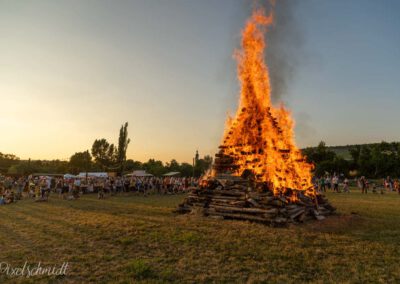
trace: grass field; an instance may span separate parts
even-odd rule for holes
[[[0,207],[0,260],[15,266],[22,266],[26,260],[30,265],[40,261],[45,266],[70,262],[66,276],[19,278],[0,275],[0,282],[88,283],[110,283],[219,282],[231,283],[290,282],[383,282],[400,282],[400,198],[399,194],[372,195],[362,196],[358,191],[351,194],[327,194],[330,200],[338,209],[339,214],[323,221],[285,228],[271,228],[266,225],[235,221],[222,221],[192,216],[178,216],[171,213],[172,209],[183,199],[183,195],[173,196],[146,196],[122,195],[102,200],[96,199],[94,195],[88,195],[76,201],[65,201],[51,196],[49,203],[35,203],[28,199],[12,205]]]

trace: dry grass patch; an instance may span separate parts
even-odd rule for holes
[[[400,282],[400,196],[394,194],[362,196],[358,191],[351,194],[329,194],[330,201],[337,207],[340,214],[324,221],[285,228],[272,228],[259,224],[235,221],[223,221],[193,216],[176,216],[170,212],[182,200],[184,196],[155,196],[145,197],[130,195],[121,195],[100,201],[90,194],[77,201],[60,200],[53,196],[48,203],[35,203],[28,199],[12,205],[0,207],[0,238],[0,259],[16,266],[21,266],[26,260],[30,263],[57,264],[67,261],[71,264],[66,277],[37,277],[33,279],[11,278],[0,274],[0,282],[16,282],[33,281],[69,283],[87,282],[106,283],[224,282],[228,283],[297,282]]]

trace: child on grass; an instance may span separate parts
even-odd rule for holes
[[[346,178],[345,177],[343,184],[343,192],[348,193],[350,193],[349,188],[349,180]]]

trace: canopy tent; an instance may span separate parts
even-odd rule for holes
[[[77,176],[70,174],[66,173],[68,174],[64,174],[63,178],[64,176],[64,179],[69,179],[74,178]]]
[[[153,175],[149,173],[148,173],[144,170],[135,170],[137,171],[133,171],[131,174],[127,174],[127,176],[138,177],[152,177]]]
[[[87,172],[82,172],[76,177],[81,178],[85,178],[87,173],[88,178],[89,177],[106,178],[109,176],[107,172],[91,172],[85,173]]]
[[[58,174],[42,173],[34,173],[30,176],[35,177],[63,177],[63,174]]]
[[[178,176],[182,173],[179,172],[169,172],[163,175],[163,176],[167,177]]]

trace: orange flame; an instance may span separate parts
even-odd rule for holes
[[[289,111],[282,105],[278,108],[273,106],[271,102],[271,88],[268,68],[264,62],[264,50],[266,46],[264,39],[265,28],[273,24],[273,15],[266,16],[262,10],[255,10],[242,32],[242,47],[240,51],[235,52],[235,57],[238,63],[238,77],[241,84],[241,92],[239,106],[235,117],[228,118],[224,133],[221,152],[234,158],[235,164],[238,167],[233,174],[240,175],[244,170],[251,169],[259,181],[267,182],[272,185],[275,194],[283,193],[287,188],[305,191],[307,195],[313,194],[311,178],[312,165],[307,163],[301,152],[295,145],[293,132],[294,122]]]

